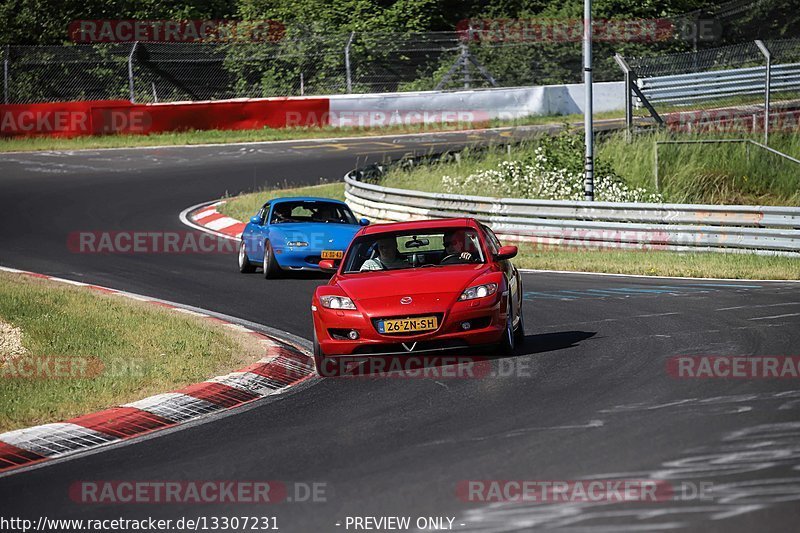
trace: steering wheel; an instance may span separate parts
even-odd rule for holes
[[[447,255],[440,260],[440,264],[443,264],[453,259],[460,259],[461,253],[452,253]]]

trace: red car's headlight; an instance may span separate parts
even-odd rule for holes
[[[469,300],[486,297],[496,293],[498,286],[496,283],[489,283],[470,287],[463,291],[459,298],[459,301]]]
[[[339,296],[322,296],[319,298],[322,306],[326,308],[335,309],[344,309],[355,310],[356,307],[351,299],[347,297]]]

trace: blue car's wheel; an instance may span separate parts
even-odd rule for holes
[[[275,278],[279,276],[281,272],[281,269],[276,260],[269,241],[267,240],[264,245],[263,270],[264,276],[266,279]]]
[[[239,269],[241,273],[251,273],[256,270],[256,266],[251,263],[248,258],[244,239],[240,244],[238,258]]]

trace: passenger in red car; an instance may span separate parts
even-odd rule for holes
[[[379,254],[378,257],[366,260],[360,268],[360,271],[375,270],[386,270],[398,268],[407,268],[409,264],[404,257],[400,256],[395,237],[389,237],[378,241],[377,245]]]

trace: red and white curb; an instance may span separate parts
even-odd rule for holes
[[[246,223],[220,213],[217,208],[226,202],[222,200],[210,204],[206,203],[191,207],[183,211],[180,215],[181,221],[190,226],[195,228],[215,235],[219,237],[236,240],[240,239]]]
[[[280,394],[310,378],[314,373],[313,361],[305,351],[297,345],[214,316],[147,297],[104,287],[1,266],[2,271],[55,281],[147,302],[204,318],[254,336],[259,339],[266,352],[263,358],[243,369],[171,392],[150,397],[131,403],[78,417],[59,423],[46,424],[0,434],[0,474],[13,469],[80,452],[181,424],[219,411],[231,409],[264,397]]]

